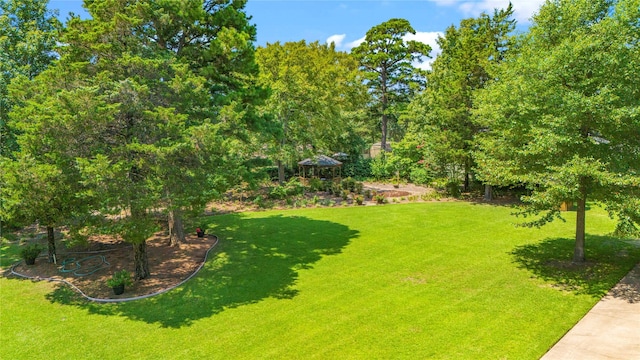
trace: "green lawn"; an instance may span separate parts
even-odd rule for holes
[[[466,203],[416,203],[412,204],[348,208],[325,208],[224,215],[203,219],[210,232],[220,235],[221,243],[199,275],[184,286],[166,294],[137,302],[104,305],[80,301],[71,291],[50,283],[0,278],[0,359],[44,358],[157,359],[162,358],[263,359],[537,359],[593,306],[601,296],[640,260],[639,249],[607,235],[615,226],[602,210],[595,209],[588,212],[587,265],[579,270],[568,266],[572,253],[575,212],[566,223],[558,222],[541,229],[515,228],[510,208]]]

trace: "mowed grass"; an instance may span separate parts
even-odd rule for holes
[[[350,208],[326,208],[234,214],[203,218],[202,223],[222,240],[199,275],[184,286],[158,297],[122,304],[99,304],[82,301],[69,290],[50,283],[0,278],[0,359],[42,358],[161,359],[203,358],[218,359],[538,359],[599,300],[602,295],[640,260],[640,250],[628,242],[606,236],[615,226],[602,210],[593,209],[588,212],[587,265],[577,268],[571,266],[575,212],[570,214],[567,223],[557,222],[541,229],[516,228],[509,207],[456,203],[423,203]]]

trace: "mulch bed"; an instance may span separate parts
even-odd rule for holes
[[[169,246],[169,238],[166,233],[160,232],[147,241],[147,250],[151,275],[146,279],[135,281],[133,286],[127,288],[123,295],[114,295],[112,289],[106,285],[106,281],[110,278],[115,271],[126,269],[133,274],[134,270],[133,252],[132,245],[108,236],[91,237],[88,248],[58,249],[57,254],[58,264],[49,263],[45,255],[37,259],[35,265],[26,265],[22,262],[14,268],[15,272],[29,276],[44,279],[49,278],[66,280],[76,286],[89,297],[104,299],[130,298],[154,293],[175,286],[188,277],[197,269],[204,260],[207,250],[215,244],[216,237],[207,235],[199,239],[195,234],[186,236],[186,242],[176,247]],[[63,261],[72,258],[78,260],[95,255],[102,255],[108,263],[107,267],[85,276],[78,276],[70,272],[61,272]],[[78,273],[89,272],[84,271],[83,267],[101,266],[103,260],[98,257],[93,257],[82,262]],[[65,269],[75,268],[72,263],[65,266]]]

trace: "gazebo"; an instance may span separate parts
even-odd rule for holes
[[[310,169],[316,169],[319,171],[322,169],[330,168],[332,171],[332,177],[335,178],[336,172],[336,168],[339,170],[338,175],[340,178],[341,172],[342,162],[339,161],[327,156],[323,155],[318,155],[312,158],[308,158],[297,163],[299,167],[299,172],[305,179],[309,168]],[[313,171],[314,176],[318,172]]]

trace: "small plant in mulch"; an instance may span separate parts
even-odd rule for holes
[[[44,248],[38,244],[34,243],[26,246],[22,248],[20,252],[21,256],[24,260],[27,265],[31,265],[35,264],[35,260],[39,255],[40,253]]]
[[[123,293],[126,286],[131,286],[132,284],[131,274],[127,270],[123,269],[124,270],[116,271],[106,282],[107,286],[111,287],[113,290],[115,295],[119,295]]]
[[[374,196],[374,200],[375,200],[377,204],[384,204],[386,202],[386,198],[382,194],[378,194]]]

